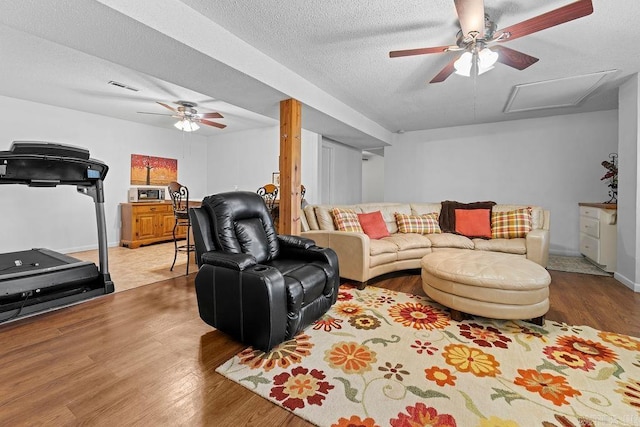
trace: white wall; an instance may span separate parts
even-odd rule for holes
[[[330,182],[331,187],[328,192],[329,200],[321,200],[321,203],[344,204],[352,204],[361,202],[362,196],[362,151],[339,143],[323,137],[322,142],[322,146],[330,155],[330,163],[331,167],[323,170],[331,175],[331,180],[322,180],[322,182]]]
[[[640,200],[638,184],[639,176],[640,152],[638,148],[640,141],[640,131],[638,124],[640,117],[640,90],[639,77],[636,73],[632,78],[619,88],[619,174],[618,215],[617,265],[615,277],[636,292],[640,292],[640,263],[638,259],[640,252],[640,218],[638,214],[640,210],[638,204]]]
[[[272,181],[272,173],[279,171],[280,131],[279,125],[258,129],[224,134],[209,138],[210,143],[207,162],[209,166],[208,187],[209,194],[236,190],[255,191],[260,187]],[[306,188],[305,199],[310,203],[315,203],[319,200],[318,171],[319,135],[303,129],[301,145],[301,182]]]
[[[119,203],[126,202],[127,191],[130,186],[130,154],[144,154],[178,159],[178,180],[188,186],[193,197],[204,195],[207,191],[207,167],[206,156],[207,138],[192,134],[187,134],[52,106],[0,96],[0,150],[8,150],[14,140],[36,140],[70,144],[89,149],[91,157],[102,161],[110,167],[105,182],[105,208],[108,243],[112,246],[120,244],[120,220]],[[55,188],[31,188],[21,185],[0,185],[0,199],[2,203],[2,230],[0,234],[0,253],[18,251],[38,247],[43,247],[64,253],[97,248],[97,237],[94,201],[89,197],[77,194],[74,186],[62,186]]]
[[[482,200],[492,200],[498,203],[530,204],[541,206],[551,211],[551,239],[550,252],[558,254],[579,255],[579,202],[602,202],[608,200],[606,183],[600,180],[606,171],[600,164],[612,152],[616,152],[618,135],[617,110],[494,123],[407,133],[398,136],[393,146],[385,148],[385,201],[412,201],[435,202],[445,200],[456,200],[467,202]]]
[[[374,155],[362,160],[362,203],[375,202],[379,202],[384,200],[384,157],[376,155]]]

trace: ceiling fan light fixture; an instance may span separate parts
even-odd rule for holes
[[[494,68],[494,65],[497,61],[498,57],[498,53],[492,51],[488,48],[484,48],[477,53],[478,76]],[[473,53],[466,51],[468,52],[463,53],[458,60],[454,62],[455,73],[469,78],[471,75],[474,58]]]
[[[459,59],[454,62],[454,67],[456,70],[455,72],[456,74],[468,77],[471,75],[472,61],[473,57],[472,53],[467,51],[462,54]]]
[[[175,127],[180,130],[186,132],[190,132],[198,130],[200,128],[198,124],[193,121],[190,120],[185,118],[185,119],[180,120],[174,124]]]
[[[489,48],[483,48],[478,54],[479,68],[487,70],[493,67],[493,65],[497,62],[498,58],[498,53],[490,50]]]

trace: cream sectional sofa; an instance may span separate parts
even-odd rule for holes
[[[544,267],[547,265],[549,249],[549,211],[537,206],[497,204],[492,209],[496,212],[509,211],[528,207],[532,207],[532,230],[523,238],[499,239],[471,239],[464,236],[450,233],[430,234],[409,234],[399,233],[394,214],[397,212],[410,215],[419,215],[435,212],[440,213],[441,203],[364,203],[353,205],[306,205],[303,211],[302,222],[302,236],[313,239],[318,246],[331,248],[338,254],[340,273],[341,277],[357,282],[362,288],[371,279],[383,274],[408,269],[418,269],[423,256],[434,251],[452,248],[500,252],[520,255]],[[330,211],[335,207],[352,209],[358,213],[364,213],[380,211],[391,236],[378,239],[371,239],[364,233],[337,231]]]

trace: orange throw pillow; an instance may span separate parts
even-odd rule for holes
[[[372,239],[378,239],[384,237],[391,236],[387,228],[382,215],[380,211],[376,211],[369,213],[361,213],[357,214],[360,224],[365,234],[366,234]]]
[[[455,209],[455,232],[470,238],[476,238],[476,237],[489,239],[492,237],[491,226],[491,209]]]

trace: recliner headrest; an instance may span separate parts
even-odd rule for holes
[[[279,248],[277,237],[271,216],[262,198],[256,193],[244,191],[235,191],[207,196],[201,204],[208,210],[212,220],[216,245],[221,251],[233,253],[243,253],[253,255],[258,262],[268,261],[278,256]]]

